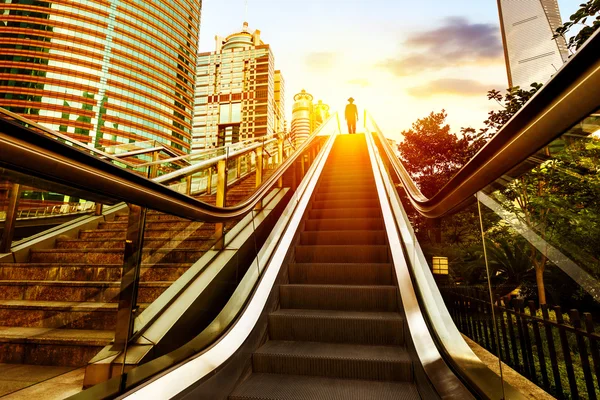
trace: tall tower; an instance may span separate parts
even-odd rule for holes
[[[214,52],[200,53],[196,78],[197,82],[195,98],[196,102],[193,129],[193,149],[199,149],[219,147],[240,141],[272,134],[278,130],[277,124],[284,120],[284,116],[277,113],[283,110],[281,99],[276,100],[276,89],[281,97],[284,92],[284,83],[280,73],[275,72],[274,59],[270,46],[262,41],[260,31],[249,32],[247,23],[244,23],[242,30],[223,38],[216,36],[216,48]]]
[[[65,1],[0,1],[0,106],[95,147],[151,140],[155,140],[181,154],[189,152],[191,147],[194,80],[202,0],[147,1],[141,0]]]
[[[568,50],[565,40],[561,37],[553,39],[553,35],[562,22],[557,0],[497,0],[499,12],[502,37],[508,76],[509,87],[519,86],[525,89],[532,83],[545,83],[562,65],[568,59]]]
[[[294,96],[294,101],[291,126],[292,138],[295,140],[296,144],[301,144],[307,139],[312,132],[314,127],[313,124],[313,96],[304,90]]]

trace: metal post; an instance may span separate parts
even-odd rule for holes
[[[206,194],[208,194],[210,195],[212,191],[212,167],[209,167],[207,170],[207,181]]]
[[[258,188],[262,183],[263,179],[263,149],[262,147],[255,149],[256,157],[256,185],[254,185]]]
[[[191,176],[187,176],[186,181],[186,193],[188,196],[191,195],[192,187],[192,176],[190,175]]]
[[[128,226],[126,236],[124,258],[120,290],[119,295],[119,301],[114,343],[112,349],[116,351],[126,350],[127,345],[132,334],[134,315],[137,308],[137,300],[141,266],[143,245],[143,241],[146,218],[146,208],[135,205],[129,204],[129,213]]]
[[[101,203],[95,203],[95,210],[94,215],[97,216],[101,216],[103,211],[103,204]]]
[[[242,171],[242,160],[244,156],[238,156],[236,160],[236,165],[237,169],[236,176],[238,179],[241,177]]]
[[[284,157],[284,140],[282,137],[278,142],[278,163],[280,167],[283,163]],[[283,188],[283,175],[278,181],[278,185],[276,185],[280,188]]]
[[[153,179],[157,177],[158,171],[158,164],[154,164],[149,167],[148,176],[149,179]],[[152,157],[152,161],[154,162],[159,161],[159,151],[154,151]]]
[[[227,160],[220,160],[217,164],[217,181],[216,204],[217,207],[224,207],[226,203],[227,181]],[[215,237],[217,240],[215,247],[217,249],[222,249],[224,244],[224,223],[215,223]]]
[[[9,188],[8,201],[4,226],[0,240],[0,253],[9,253],[12,245],[16,223],[20,191],[20,185],[15,183]]]

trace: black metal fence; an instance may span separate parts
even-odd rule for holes
[[[543,305],[538,309],[533,301],[525,302],[519,298],[503,297],[496,297],[494,302],[495,322],[492,316],[492,310],[489,294],[479,289],[464,287],[441,288],[445,301],[454,321],[461,332],[495,355],[501,354],[502,361],[554,396],[560,399],[597,399],[600,395],[600,355],[599,346],[600,336],[595,330],[591,313],[582,313],[575,309],[568,311],[568,323],[559,306],[550,307]],[[498,330],[498,344],[493,329],[495,323]]]

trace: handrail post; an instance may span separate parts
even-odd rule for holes
[[[186,193],[188,196],[191,195],[192,187],[192,177],[191,175],[186,177]]]
[[[103,211],[103,204],[101,203],[95,203],[95,208],[94,215],[97,216],[101,216]]]
[[[263,147],[260,147],[255,150],[256,157],[255,166],[256,172],[256,176],[255,187],[259,188],[262,183],[263,179]]]
[[[12,245],[16,223],[19,199],[20,191],[20,184],[13,183],[9,190],[8,201],[4,226],[0,240],[0,253],[9,253]]]
[[[128,224],[126,236],[122,275],[119,296],[119,301],[114,343],[112,349],[116,351],[126,351],[127,345],[131,337],[133,328],[134,314],[137,308],[137,301],[142,257],[144,233],[146,218],[146,208],[131,204],[128,204],[129,210]]]
[[[255,165],[256,173],[255,186],[256,188],[260,187],[263,181],[263,163],[264,143],[263,146],[258,148],[255,150],[256,158]],[[262,201],[260,201],[255,205],[255,210],[260,210],[262,207]]]
[[[157,177],[158,173],[158,164],[154,164],[149,167],[148,175],[149,179],[153,179]],[[160,152],[156,151],[152,153],[152,161],[155,162],[159,161],[159,153]]]
[[[227,159],[223,160],[219,160],[217,164],[217,180],[216,203],[216,207],[224,207],[226,203],[227,181]],[[217,240],[215,248],[219,250],[223,248],[224,242],[224,223],[215,223],[215,236]]]
[[[284,156],[284,140],[282,136],[278,141],[278,159],[277,161],[279,166],[283,164]],[[283,176],[279,178],[278,183],[278,187],[281,188],[283,187]]]
[[[206,194],[210,195],[212,191],[212,175],[213,169],[214,168],[210,167],[208,168],[207,169],[207,181]]]

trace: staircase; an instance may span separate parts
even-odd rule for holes
[[[405,321],[398,307],[397,288],[394,282],[389,251],[364,135],[340,135],[336,140],[321,177],[295,251],[295,262],[289,266],[289,284],[280,285],[280,308],[268,316],[268,341],[252,355],[252,375],[236,387],[230,396],[231,400],[371,399],[420,399],[413,377],[413,366],[404,342]]]
[[[54,371],[59,374],[75,367],[83,366],[114,338],[128,214],[115,216],[114,221],[101,222],[95,230],[81,230],[77,238],[59,237],[53,249],[32,250],[27,263],[0,263],[0,376],[13,364],[28,364],[32,371],[40,371],[41,366],[52,366],[57,368],[44,370],[45,380]],[[149,210],[147,217],[138,301],[141,311],[159,296],[214,244],[215,224],[191,221]],[[251,174],[229,189],[227,205],[236,204],[255,191],[255,175]],[[201,196],[202,201],[214,204],[215,195]],[[232,227],[237,221],[226,223],[226,228]],[[8,392],[0,386],[0,396]],[[264,170],[266,176],[274,171]],[[1,386],[6,378],[0,377]]]

